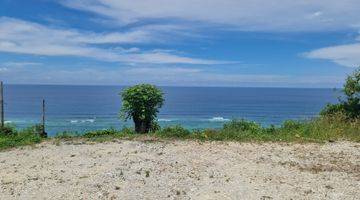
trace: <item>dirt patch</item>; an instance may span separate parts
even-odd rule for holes
[[[158,141],[148,138],[141,141],[128,141],[116,140],[105,143],[91,143],[80,141],[75,143],[67,142],[49,142],[40,144],[33,148],[28,147],[0,152],[0,199],[258,199],[358,199],[360,195],[359,187],[360,165],[360,151],[359,144],[344,142],[324,144],[289,144],[267,143],[263,144],[220,142],[170,141]]]

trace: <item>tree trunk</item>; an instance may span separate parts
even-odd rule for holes
[[[135,132],[138,133],[144,134],[149,132],[151,124],[150,122],[149,124],[149,122],[145,120],[141,120],[135,117],[133,117],[133,119],[135,126]]]

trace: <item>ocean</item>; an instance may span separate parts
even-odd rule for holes
[[[272,88],[193,87],[161,87],[165,94],[165,103],[158,116],[160,126],[181,125],[189,129],[220,128],[223,124],[232,119],[245,119],[255,121],[265,126],[273,125],[280,125],[284,120],[291,119],[303,120],[315,117],[326,104],[336,102],[339,93],[331,89]],[[119,111],[121,107],[121,99],[119,94],[124,87],[120,86],[72,86],[38,85],[5,85],[5,122],[14,124],[19,129],[41,122],[41,100],[46,99],[47,132],[52,136],[59,132],[68,131],[81,133],[86,131],[113,127],[119,129],[125,126],[132,127],[132,121],[125,122],[119,118]]]

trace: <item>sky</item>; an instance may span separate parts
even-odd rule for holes
[[[149,83],[164,86],[220,86],[243,87],[291,87],[328,88],[341,87],[346,76],[360,66],[360,4],[358,0],[216,0],[25,0],[0,0],[0,79],[7,84],[50,84],[83,85],[129,85],[141,83]]]

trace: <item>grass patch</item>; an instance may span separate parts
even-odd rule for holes
[[[205,141],[207,140],[214,141],[220,141],[259,142],[265,142],[269,141],[274,142],[322,142],[344,140],[356,142],[360,142],[360,119],[349,119],[344,115],[340,113],[329,116],[323,116],[307,121],[286,121],[280,126],[261,127],[263,126],[254,122],[243,120],[233,120],[227,123],[220,129],[208,129],[188,131],[180,126],[167,127],[155,133],[154,135],[164,138],[171,138],[194,139]]]
[[[280,126],[276,126],[264,127],[254,122],[243,120],[233,120],[227,123],[221,129],[207,129],[189,130],[184,128],[179,125],[175,126],[166,127],[154,132],[147,134],[136,134],[132,128],[123,128],[122,130],[110,129],[94,131],[90,131],[82,135],[76,133],[64,132],[56,135],[54,140],[59,144],[61,140],[71,140],[78,139],[95,142],[102,142],[111,141],[115,139],[142,139],[154,141],[158,139],[185,139],[205,141],[227,141],[250,142],[318,142],[339,141],[343,140],[347,141],[360,142],[360,119],[350,119],[342,114],[333,114],[335,115],[323,116],[307,121],[286,121]],[[18,131],[13,127],[8,126],[0,131],[0,150],[26,145],[32,145],[43,141],[39,134],[38,125],[24,130]]]
[[[27,145],[33,145],[42,141],[42,139],[38,131],[38,126],[29,127],[29,128],[19,131],[16,130],[15,127],[7,126],[5,127],[0,129],[0,150]]]
[[[181,125],[175,125],[177,126],[167,127],[165,128],[155,132],[154,135],[157,136],[164,138],[176,138],[180,139],[181,138],[185,139],[191,137],[191,131],[180,126]]]
[[[83,136],[87,138],[103,137],[106,136],[114,136],[120,133],[115,129],[110,128],[112,129],[101,130],[91,131],[84,134]]]
[[[75,133],[64,131],[65,132],[57,133],[55,136],[55,138],[58,139],[62,139],[66,140],[67,139],[71,139],[77,137],[81,137],[81,134],[76,132]]]
[[[113,128],[109,128],[111,129],[108,129],[92,131],[86,133],[81,137],[90,141],[99,142],[104,142],[109,141],[115,139],[132,139],[138,136],[139,135],[135,134],[135,131],[129,128],[124,128],[121,130],[117,130]]]

